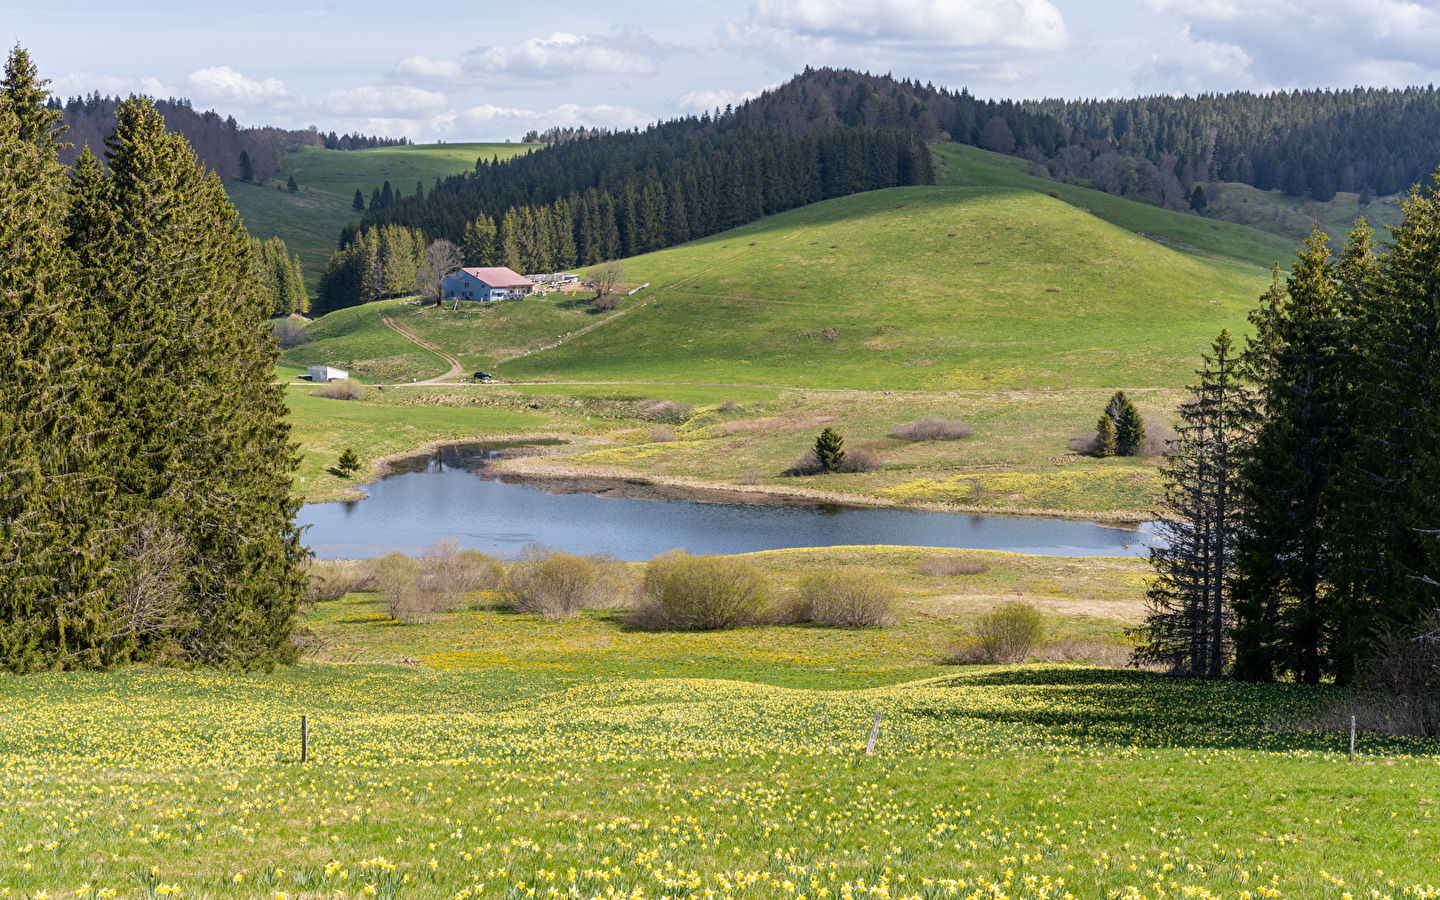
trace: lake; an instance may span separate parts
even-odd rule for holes
[[[761,503],[626,499],[583,493],[549,493],[531,484],[510,483],[475,471],[499,446],[477,444],[448,447],[434,455],[412,458],[390,468],[394,473],[365,488],[370,497],[355,501],[304,505],[298,522],[309,527],[305,541],[319,558],[361,558],[398,550],[414,554],[442,536],[455,534],[464,546],[506,556],[534,542],[581,554],[607,552],[623,560],[644,560],[677,547],[698,554],[732,554],[784,548],[874,544],[993,550],[1056,556],[1144,556],[1158,539],[1148,527],[1131,528],[1073,520],[951,514],[904,509],[793,502]]]

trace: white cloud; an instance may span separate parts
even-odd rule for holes
[[[483,104],[458,112],[437,116],[429,125],[439,133],[460,132],[482,140],[517,135],[530,130],[543,130],[552,126],[569,126],[602,127],[616,130],[645,126],[654,119],[641,110],[626,106],[603,104],[583,107],[577,104],[562,104],[545,112]]]
[[[662,45],[634,25],[613,28],[609,34],[599,35],[556,31],[545,37],[532,38],[510,46],[478,46],[467,51],[460,60],[437,60],[424,56],[408,57],[393,67],[387,75],[388,80],[415,84],[537,88],[565,86],[577,75],[649,76],[658,73],[658,61],[676,49]]]
[[[1061,11],[1048,0],[756,0],[746,20],[726,23],[720,27],[720,44],[732,52],[785,61],[794,67],[802,63],[888,68],[912,66],[923,60],[929,68],[972,71],[983,67],[989,77],[1013,78],[1044,65],[1069,47],[1072,39]]]
[[[1408,0],[1158,0],[1146,0],[1152,9],[1179,22],[1195,42],[1231,46],[1251,59],[1248,70],[1258,89],[1319,86],[1346,87],[1357,83],[1393,86],[1431,81],[1440,73],[1440,58],[1434,50],[1440,42],[1440,13],[1433,2],[1421,3]],[[1203,62],[1192,75],[1203,80],[1205,71]]]
[[[444,94],[411,87],[398,86],[364,87],[329,92],[304,105],[332,115],[345,116],[364,116],[372,118],[417,118],[433,115],[445,109],[447,100]]]
[[[1246,89],[1254,86],[1254,78],[1249,69],[1254,59],[1242,48],[1228,43],[1194,39],[1188,27],[1178,32],[1158,37],[1137,54],[1133,83],[1140,93],[1193,94],[1205,91]]]
[[[158,78],[151,76],[125,77],[76,72],[53,78],[49,89],[55,96],[69,96],[73,94],[87,94],[96,90],[103,95],[127,96],[131,94],[144,95],[161,99],[176,96],[179,92],[174,88],[166,85]]]
[[[187,75],[187,84],[199,97],[211,100],[232,102],[247,105],[288,97],[285,85],[277,79],[269,78],[259,81],[248,78],[227,66],[218,66],[198,70]]]

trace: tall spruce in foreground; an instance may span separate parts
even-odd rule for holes
[[[1159,533],[1168,545],[1151,550],[1151,563],[1157,575],[1146,594],[1147,616],[1138,631],[1141,641],[1135,652],[1136,660],[1164,665],[1175,673],[1199,678],[1224,675],[1230,656],[1230,630],[1233,619],[1226,586],[1233,573],[1233,546],[1238,523],[1238,498],[1234,489],[1236,448],[1243,439],[1250,408],[1236,375],[1236,356],[1230,334],[1223,330],[1212,345],[1212,355],[1204,355],[1199,384],[1191,388],[1192,400],[1179,409],[1182,421],[1167,470],[1167,509],[1175,517],[1162,523]]]
[[[289,435],[282,390],[269,383],[277,352],[264,322],[271,310],[254,278],[250,244],[217,177],[206,173],[183,137],[165,132],[163,120],[148,100],[131,98],[118,108],[116,132],[107,140],[108,177],[77,177],[73,217],[90,223],[90,233],[71,236],[82,277],[90,291],[98,400],[106,430],[100,467],[116,485],[109,523],[124,537],[126,552],[116,572],[117,598],[140,584],[169,584],[171,596],[154,601],[150,617],[123,635],[132,656],[140,658],[173,658],[252,669],[294,660],[293,621],[303,586],[303,557],[288,481],[299,460]]]
[[[74,261],[65,244],[66,193],[64,168],[56,161],[59,113],[44,108],[46,92],[25,52],[17,47],[9,55],[0,102],[0,666],[17,673],[56,663],[72,665],[104,599],[98,589],[104,566],[95,508],[105,500],[105,485],[96,481],[87,455],[92,429],[74,326],[76,295],[68,279]]]
[[[1277,281],[1250,319],[1257,329],[1244,354],[1245,376],[1256,385],[1263,419],[1244,463],[1246,519],[1237,550],[1236,607],[1236,676],[1246,681],[1268,681],[1287,676],[1315,685],[1328,671],[1335,618],[1330,607],[1335,595],[1327,586],[1335,545],[1330,535],[1333,510],[1332,481],[1348,451],[1347,346],[1352,317],[1340,291],[1326,236],[1316,229],[1307,240],[1283,289]]]
[[[1433,533],[1440,521],[1440,481],[1436,481],[1436,440],[1440,438],[1440,176],[1438,172],[1427,189],[1414,188],[1401,203],[1404,220],[1392,229],[1390,250],[1370,269],[1359,258],[1351,264],[1346,280],[1373,284],[1362,307],[1354,343],[1360,349],[1355,382],[1355,450],[1344,473],[1342,591],[1346,599],[1336,612],[1336,674],[1346,679],[1381,634],[1414,625],[1440,604],[1440,589],[1426,579],[1440,569],[1440,551]]]

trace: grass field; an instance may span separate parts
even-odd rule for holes
[[[607,611],[553,623],[482,605],[414,626],[392,624],[369,594],[315,606],[304,618],[323,648],[301,666],[267,675],[135,668],[112,674],[52,674],[0,679],[0,895],[16,898],[236,898],[274,900],[369,898],[903,900],[1038,898],[1425,898],[1437,896],[1436,743],[1361,735],[1357,764],[1346,765],[1343,734],[1291,727],[1334,699],[1327,689],[1195,682],[1077,664],[939,668],[934,657],[965,618],[1014,588],[1040,593],[1055,633],[1113,634],[1135,607],[1138,562],[1037,560],[993,554],[984,585],[914,576],[918,551],[835,548],[808,560],[794,552],[753,557],[783,586],[795,571],[854,565],[892,571],[903,581],[905,621],[892,629],[754,628],[719,634],[658,635],[628,631]],[[299,715],[310,717],[310,761],[299,763]],[[864,751],[876,712],[882,715],[874,757]]]

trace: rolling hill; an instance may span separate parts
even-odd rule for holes
[[[1266,272],[1252,265],[1176,252],[1061,200],[1016,187],[914,187],[878,191],[817,203],[696,242],[626,260],[626,281],[651,284],[609,318],[563,302],[530,300],[456,312],[374,303],[331,338],[326,317],[316,330],[320,340],[287,359],[371,359],[367,344],[384,324],[367,310],[378,307],[424,339],[449,349],[466,363],[515,379],[672,381],[870,388],[947,388],[1182,385],[1191,379],[1199,353],[1222,327],[1240,332],[1266,283]]]
[[[281,166],[272,183],[264,186],[232,179],[225,182],[226,191],[250,234],[262,240],[277,236],[283,238],[291,252],[299,254],[310,294],[314,294],[318,278],[335,247],[337,236],[347,222],[360,219],[352,206],[354,192],[360,189],[368,204],[372,191],[388,180],[393,187],[412,197],[418,180],[429,190],[437,175],[445,177],[473,170],[478,156],[508,158],[530,152],[536,145],[505,143],[458,143],[426,145],[408,145],[349,151],[304,147],[281,157]],[[276,189],[293,176],[301,189],[295,194]]]

